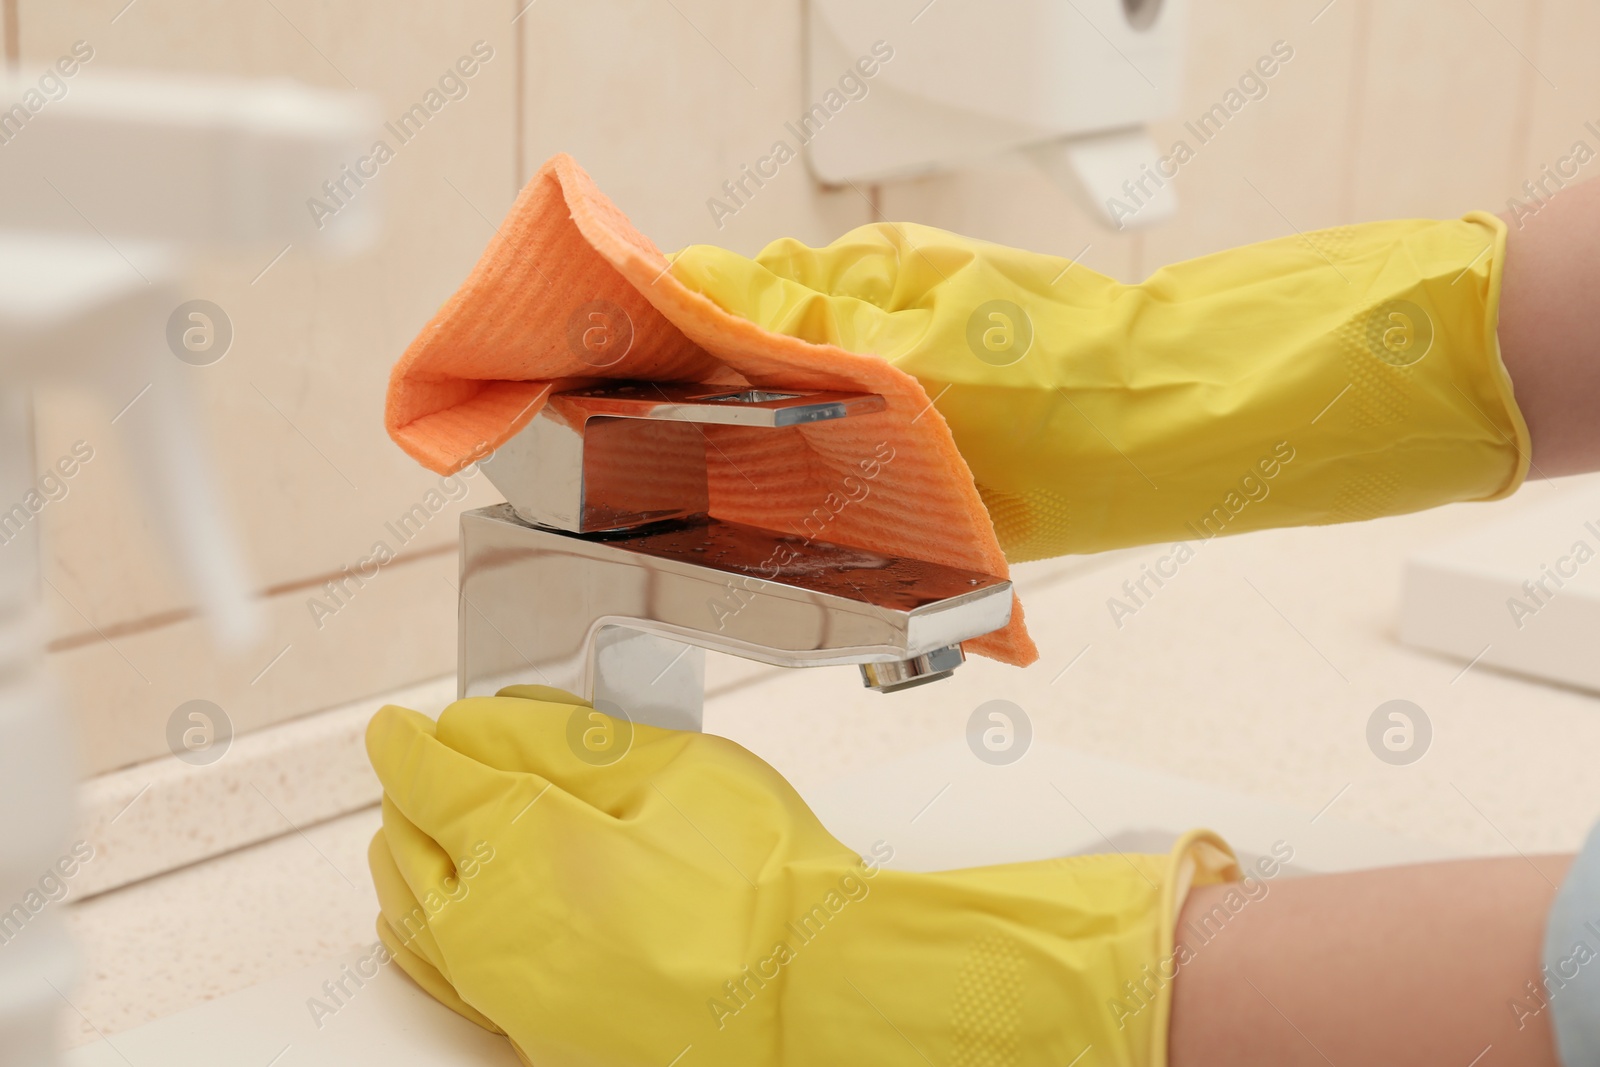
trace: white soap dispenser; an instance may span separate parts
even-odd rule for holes
[[[866,5],[853,0],[808,0],[806,16],[806,104],[788,130],[802,142],[815,177],[826,185],[912,177],[1006,154],[1021,152],[1114,229],[1147,225],[1171,216],[1177,203],[1160,151],[1145,126],[1149,121],[1178,110],[1187,12],[1186,0],[884,0]]]

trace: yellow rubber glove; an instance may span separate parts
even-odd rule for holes
[[[837,842],[774,769],[727,739],[619,723],[555,691],[520,688],[452,704],[437,721],[399,707],[384,707],[369,726],[367,748],[385,789],[384,828],[371,849],[385,939],[400,964],[443,1003],[508,1035],[525,1062],[583,1067],[684,1064],[741,1067],[1002,1063],[1062,1067],[1091,1047],[1096,1065],[1164,1064],[1176,913],[1189,886],[1238,876],[1227,847],[1207,832],[1189,835],[1167,856],[1090,856],[933,874],[888,870],[893,843],[881,843],[864,859]]]
[[[376,930],[391,959],[436,1000],[486,1029],[503,1034],[500,1028],[461,999],[440,967],[445,965],[427,924],[429,914],[437,912],[460,895],[459,886],[465,884],[470,892],[470,878],[464,881],[452,862],[433,873],[438,877],[433,884],[434,896],[425,908],[399,870],[384,830],[380,830],[369,845],[368,862],[381,905]],[[415,864],[437,847],[395,812],[386,796],[383,802],[385,822],[397,834],[411,834],[410,844],[402,846],[402,853],[411,855]]]
[[[672,274],[729,311],[781,333],[883,357],[919,379],[949,425],[992,516],[1001,545],[1013,561],[1167,540],[1186,542],[1266,527],[1356,520],[1511,493],[1524,478],[1530,445],[1499,355],[1496,328],[1506,226],[1491,214],[1475,213],[1460,221],[1384,221],[1269,241],[1169,266],[1137,285],[1121,284],[1065,259],[989,244],[920,225],[885,223],[858,228],[822,249],[776,240],[753,261],[712,246],[692,246],[673,257]]]

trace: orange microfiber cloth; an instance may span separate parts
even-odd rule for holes
[[[548,161],[525,187],[467,280],[416,337],[391,373],[385,422],[392,439],[426,467],[445,475],[481,458],[525,426],[562,380],[606,378],[739,384],[770,388],[876,392],[886,398],[885,412],[781,430],[708,426],[710,511],[718,518],[1002,576],[1009,570],[968,468],[945,423],[918,381],[880,358],[773,333],[732,314],[673,278],[665,255],[631,225],[571,157],[561,154]],[[1022,666],[1038,658],[1017,603],[1008,627],[965,643],[966,650]],[[602,362],[584,347],[585,330],[608,329],[616,341]]]

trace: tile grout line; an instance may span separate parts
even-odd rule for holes
[[[1511,140],[1513,148],[1508,155],[1515,170],[1508,177],[1508,188],[1514,196],[1519,189],[1519,178],[1535,173],[1536,165],[1534,144],[1535,102],[1538,91],[1538,71],[1531,60],[1521,68],[1517,91],[1516,108],[1512,119]],[[1543,12],[1543,0],[1532,0],[1528,5],[1523,28],[1528,49],[1537,58]]]
[[[527,32],[521,16],[526,10],[523,0],[510,0],[513,11],[513,64],[512,137],[513,199],[517,196],[527,181],[527,169],[525,135],[526,113]]]
[[[1342,170],[1339,193],[1338,217],[1343,225],[1355,222],[1355,205],[1361,135],[1366,98],[1367,80],[1370,68],[1371,0],[1356,0],[1355,28],[1350,50],[1349,87]]]
[[[7,72],[15,75],[20,67],[20,34],[18,0],[3,0],[3,20],[4,56]]]

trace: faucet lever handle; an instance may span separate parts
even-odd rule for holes
[[[620,381],[582,387],[554,395],[529,424],[479,465],[522,520],[545,527],[580,534],[632,529],[658,521],[703,517],[709,509],[704,425],[786,428],[881,412],[887,404],[878,394],[679,383]]]
[[[719,386],[683,383],[622,382],[574,390],[553,396],[552,402],[569,413],[580,413],[583,418],[616,417],[715,425],[730,425],[781,428],[880,412],[886,407],[883,397],[876,394],[804,390],[774,390],[757,387]]]

